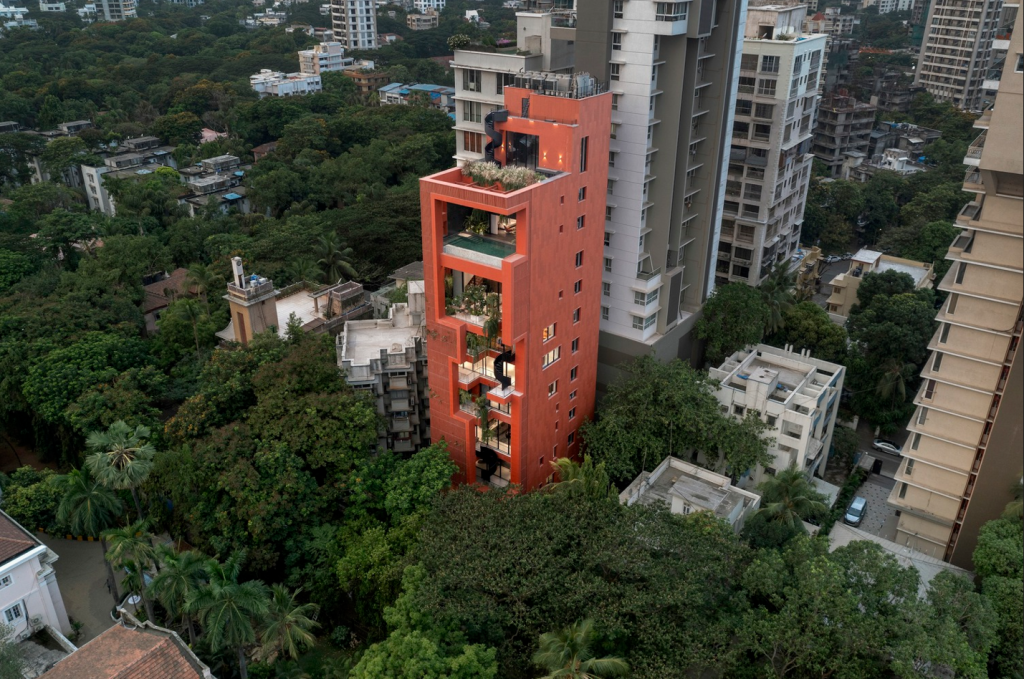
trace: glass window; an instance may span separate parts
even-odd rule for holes
[[[610,79],[617,82],[620,78],[620,64],[612,63],[610,66]]]
[[[466,122],[480,123],[482,119],[482,107],[481,102],[463,101],[463,120]]]
[[[666,3],[660,2],[656,4],[656,21],[680,21],[687,19],[687,11],[688,3],[679,2],[675,3]]]
[[[481,73],[479,70],[471,69],[463,69],[463,89],[467,91],[476,92],[481,92]]]
[[[612,50],[622,50],[622,33],[618,32],[612,32]]]
[[[752,101],[741,99],[736,100],[736,115],[747,116],[751,115],[752,109]]]
[[[613,0],[613,18],[623,18],[623,0]]]
[[[578,230],[584,228],[585,224],[585,215],[582,215],[577,217],[577,228]]]
[[[611,288],[611,283],[607,282],[602,282],[602,292],[603,296],[610,296]]]
[[[612,272],[612,262],[613,262],[612,258],[604,257],[604,270],[607,272]]]
[[[576,308],[573,313],[573,322],[574,324],[579,322],[581,318],[581,308]]]
[[[542,342],[545,342],[555,337],[556,331],[556,324],[552,323],[544,328],[542,332]]]
[[[575,408],[571,408],[568,412],[568,419],[571,420],[575,418],[576,414],[576,410]]]
[[[578,393],[574,390],[570,392],[569,396],[569,400],[575,400]]]
[[[578,192],[578,201],[582,201],[585,200],[587,191],[586,187],[581,187]]]
[[[583,262],[583,251],[578,251],[575,256],[575,267],[580,268]]]
[[[545,368],[560,358],[560,346],[559,346],[545,354],[542,360],[542,368]]]
[[[482,153],[483,149],[482,134],[467,131],[463,133],[464,137],[464,150],[473,153]]]
[[[589,137],[582,137],[580,145],[580,172],[586,172],[588,165],[588,155]]]
[[[766,56],[762,56],[761,65],[761,71],[767,73],[778,73],[779,70],[780,58],[777,56],[764,55]]]
[[[558,381],[556,380],[549,384],[548,391],[549,397],[555,395],[557,392],[558,385]]]
[[[758,87],[757,94],[761,96],[775,96],[776,90],[776,79],[758,79]]]
[[[577,379],[578,373],[578,367],[573,367],[570,372],[570,381],[574,381]]]
[[[571,349],[572,353],[574,353],[578,352],[579,346],[579,338],[574,338],[571,343]]]
[[[574,284],[574,294],[578,294],[581,292],[582,288],[582,280],[577,280]]]
[[[741,58],[741,64],[740,66],[741,70],[756,71],[758,63],[758,55],[750,54],[743,54]]]
[[[609,319],[610,311],[609,307],[605,306],[601,306],[601,317],[604,321]]]

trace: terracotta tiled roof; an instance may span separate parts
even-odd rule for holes
[[[39,546],[41,543],[5,513],[0,510],[0,566],[16,557]]]
[[[165,296],[165,290],[173,290],[178,294],[186,292],[186,286],[185,279],[188,271],[182,267],[173,271],[168,278],[144,286],[145,296],[143,307],[143,314],[148,313],[168,306],[174,300]]]
[[[171,633],[147,626],[125,626],[118,624],[104,632],[61,661],[43,675],[44,679],[198,679],[204,678],[203,667],[182,642]]]

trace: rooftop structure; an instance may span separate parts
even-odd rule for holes
[[[921,386],[913,401],[917,408],[907,428],[910,434],[888,503],[900,511],[896,542],[969,569],[980,528],[987,521],[997,518],[1011,499],[1011,481],[1020,478],[1024,431],[1020,425],[1024,406],[1024,373],[1019,346],[1024,322],[1024,163],[1021,152],[1024,140],[1020,118],[1024,96],[1023,68],[1004,72],[992,111],[975,122],[986,141],[972,145],[964,162],[969,166],[963,189],[975,195],[956,219],[963,232],[952,242],[945,258],[953,264],[937,288],[948,295],[936,318],[939,326],[928,347],[932,352],[921,373]],[[1016,16],[1009,52],[1023,53],[1021,17]]]
[[[59,662],[43,676],[47,679],[142,679],[214,679],[211,671],[175,632],[157,626],[149,621],[141,622],[122,609],[118,609],[119,619],[117,623]]]
[[[721,383],[716,395],[724,411],[738,419],[745,417],[748,412],[755,413],[769,426],[766,435],[776,440],[769,450],[775,459],[770,468],[748,470],[742,475],[740,486],[760,484],[765,474],[772,475],[793,465],[810,477],[823,478],[831,444],[845,372],[845,366],[812,358],[808,352],[796,352],[760,344],[734,354],[725,360],[722,365],[709,371],[710,376]]]
[[[411,452],[430,442],[429,390],[427,381],[424,284],[422,280],[407,281],[408,302],[390,305],[387,319],[347,321],[337,340],[338,364],[344,371],[347,382],[358,390],[366,390],[374,396],[378,413],[386,423],[380,434],[379,445],[396,452]]]
[[[317,74],[276,72],[269,69],[261,69],[260,73],[249,77],[250,85],[260,98],[271,96],[276,96],[280,97],[305,95],[322,91],[321,77]]]
[[[870,273],[880,274],[889,271],[907,274],[912,278],[916,289],[930,287],[934,277],[932,264],[886,255],[880,252],[862,249],[851,258],[848,271],[835,277],[831,282],[832,292],[827,301],[827,310],[836,322],[844,323],[852,308],[857,302],[857,291],[864,276]]]
[[[643,471],[619,496],[620,502],[627,505],[640,504],[646,505],[663,504],[670,505],[672,513],[686,515],[697,512],[705,511],[713,513],[715,517],[729,523],[737,533],[741,531],[745,520],[760,508],[760,495],[733,486],[729,477],[715,473],[669,455],[651,472]]]
[[[578,427],[592,416],[595,400],[602,242],[611,98],[590,79],[573,80],[576,84],[563,90],[505,85],[503,108],[488,114],[484,125],[488,138],[486,155],[501,167],[475,163],[421,178],[427,330],[431,392],[431,431],[434,439],[444,438],[458,470],[456,481],[504,486],[515,483],[530,491],[550,479],[552,459],[579,454]]]
[[[381,87],[378,91],[381,104],[389,104],[406,105],[412,103],[422,102],[434,108],[453,113],[455,109],[455,87],[426,84],[412,84],[392,83]]]
[[[224,297],[229,303],[231,314],[229,324],[216,335],[225,342],[235,341],[245,346],[255,334],[272,329],[282,337],[286,336],[289,322],[294,317],[304,332],[339,334],[345,321],[365,318],[372,314],[372,308],[366,299],[362,285],[353,281],[339,283],[310,290],[308,283],[300,282],[279,290],[274,287],[273,281],[255,274],[245,275],[240,257],[232,257],[233,279],[227,286],[227,293]]]

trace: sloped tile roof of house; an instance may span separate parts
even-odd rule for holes
[[[0,510],[0,566],[20,555],[37,547],[41,544],[36,538],[12,519],[5,513]]]
[[[173,290],[173,295],[179,295],[186,292],[186,284],[187,268],[177,268],[166,279],[144,286],[145,296],[143,307],[143,313],[148,313],[169,306],[173,299],[166,296],[164,291]]]
[[[212,679],[209,669],[199,661],[176,634],[148,623],[142,624],[125,614],[120,623],[110,628],[59,662],[42,676],[46,679]]]

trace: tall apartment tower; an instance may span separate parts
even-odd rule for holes
[[[528,491],[542,485],[552,473],[551,459],[579,453],[579,426],[594,414],[598,345],[602,246],[611,96],[598,93],[592,78],[525,73],[503,88],[504,108],[487,115],[488,156],[513,172],[535,171],[544,178],[521,188],[472,180],[458,167],[420,179],[432,440],[444,439],[459,470],[455,482],[484,482],[498,487],[516,483]]]
[[[376,24],[376,8],[374,0],[331,0],[331,12],[333,33],[335,40],[339,41],[344,50],[372,50],[378,48]]]
[[[98,10],[102,12],[104,21],[119,21],[133,19],[137,18],[137,8],[135,0],[100,0],[98,4]]]
[[[1024,164],[1021,153],[1024,137],[1021,120],[1024,64],[1004,70],[993,110],[975,124],[984,130],[968,151],[964,190],[977,194],[962,210],[956,221],[963,229],[946,254],[952,265],[938,287],[949,295],[937,316],[939,327],[930,343],[931,355],[922,372],[922,385],[915,399],[917,410],[908,428],[910,435],[889,501],[900,513],[896,541],[968,568],[981,524],[999,516],[1022,474],[1024,374],[1019,346],[1022,329],[1022,298],[1024,286]],[[1010,47],[1012,55],[1022,53],[1021,21],[1018,16]]]
[[[1003,0],[932,0],[925,23],[914,84],[922,86],[939,101],[948,102],[963,110],[981,110],[985,98],[984,81],[991,65],[992,45],[1002,14]]]
[[[798,249],[813,155],[809,152],[819,96],[818,90],[827,38],[826,34],[808,35],[801,32],[807,6],[802,4],[774,5],[751,3],[747,12],[724,204],[715,275],[715,285],[738,281],[758,286],[777,262],[789,265],[791,256]]]
[[[662,360],[690,357],[693,347],[691,332],[712,289],[729,149],[746,4],[743,0],[708,0],[655,3],[612,0],[581,10],[576,26],[575,67],[609,83],[613,108],[606,217],[599,384],[606,385],[618,376],[618,366],[635,356],[652,353]]]

